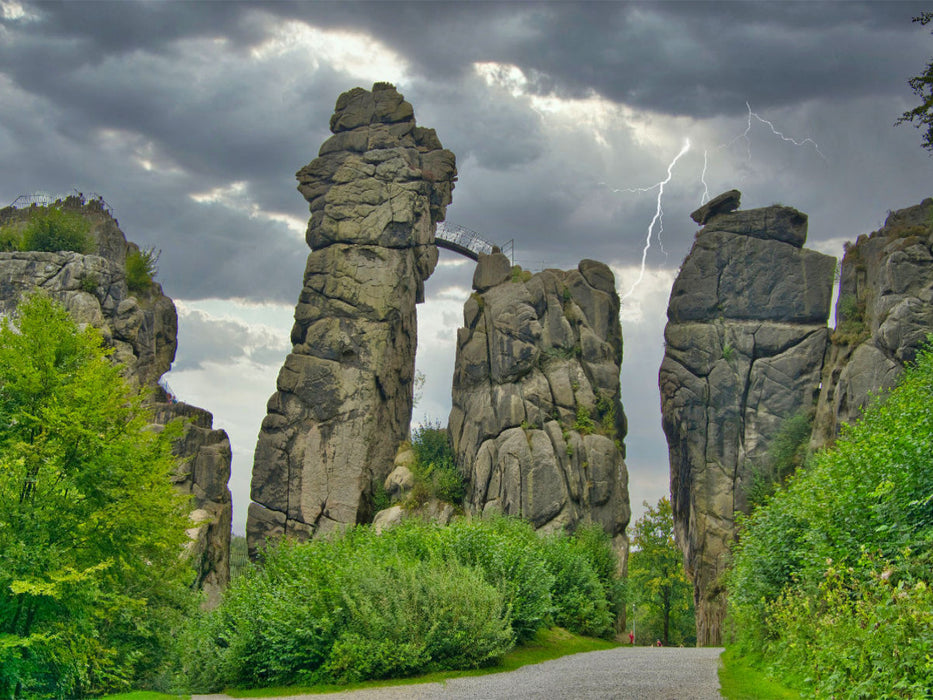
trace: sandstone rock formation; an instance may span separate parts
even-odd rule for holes
[[[630,516],[623,442],[627,427],[620,400],[620,370],[622,347],[618,300],[612,272],[604,264],[585,259],[572,271],[547,270],[534,275],[512,268],[502,253],[480,255],[473,281],[475,292],[464,306],[464,326],[458,333],[449,429],[457,462],[468,483],[466,509],[475,513],[497,512],[524,517],[537,528],[548,530],[590,521],[598,523],[614,538],[619,553],[625,556],[627,548],[624,532]]]
[[[126,284],[125,259],[139,247],[128,242],[101,200],[84,201],[83,197],[70,197],[58,203],[63,209],[79,213],[90,222],[94,253],[88,255],[71,252],[0,252],[0,315],[12,314],[23,294],[39,288],[64,305],[79,323],[89,323],[100,330],[106,344],[114,349],[113,358],[124,365],[126,378],[153,391],[151,405],[156,423],[162,426],[177,415],[192,419],[174,450],[183,461],[175,481],[180,490],[193,496],[193,520],[199,524],[190,531],[198,581],[206,593],[208,606],[216,603],[229,578],[229,550],[232,503],[227,484],[230,474],[231,450],[225,431],[212,429],[212,416],[207,411],[172,400],[157,383],[170,368],[177,348],[177,317],[175,306],[155,282],[147,292],[131,292]],[[9,208],[0,210],[0,226],[23,226],[33,210]]]
[[[811,447],[815,449],[831,443],[837,436],[841,425],[855,421],[871,395],[883,393],[894,385],[905,363],[913,359],[918,349],[933,330],[933,199],[928,198],[918,205],[891,213],[880,230],[859,237],[855,244],[847,247],[840,269],[839,292],[836,309],[836,325],[824,370]]]
[[[436,222],[443,220],[456,174],[454,154],[443,149],[433,130],[416,126],[411,105],[390,85],[377,83],[371,92],[358,88],[339,96],[330,125],[334,135],[321,146],[319,157],[298,172],[299,190],[309,202],[311,214],[306,239],[311,248],[292,332],[293,349],[280,373],[262,425],[255,454],[247,532],[252,556],[266,538],[290,534],[301,538],[338,526],[371,520],[373,486],[387,477],[399,444],[409,435],[416,342],[415,304],[423,300],[423,283],[434,269],[438,253],[433,241]]]
[[[719,581],[734,534],[734,515],[747,509],[745,494],[754,466],[760,463],[768,445],[786,419],[816,402],[828,332],[826,325],[830,305],[835,259],[804,248],[808,217],[790,207],[774,206],[758,210],[712,213],[699,233],[672,288],[665,332],[666,350],[659,376],[664,431],[669,445],[672,502],[678,543],[684,549],[686,568],[694,581],[698,644],[718,644],[726,604]]]

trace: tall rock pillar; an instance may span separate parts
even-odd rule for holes
[[[780,206],[738,212],[739,193],[732,190],[691,215],[703,226],[672,288],[665,332],[666,349],[659,376],[663,424],[669,448],[672,501],[677,539],[684,552],[687,571],[694,581],[698,645],[719,644],[726,600],[720,580],[735,533],[735,513],[747,511],[746,493],[755,464],[760,464],[770,442],[785,420],[801,410],[812,410],[819,391],[821,370],[828,337],[827,326],[835,258],[801,248],[806,240],[807,216],[791,208]]]
[[[423,300],[423,284],[436,266],[435,225],[444,218],[456,175],[454,154],[443,149],[433,130],[416,126],[411,105],[390,85],[378,82],[371,91],[356,88],[340,96],[329,125],[334,135],[323,144],[318,157],[298,172],[299,190],[309,202],[311,214],[306,237],[310,249],[291,336],[293,348],[278,376],[276,393],[270,398],[255,452],[247,530],[250,551],[253,555],[266,538],[288,535],[304,538],[339,525],[371,520],[373,486],[389,475],[399,443],[407,437],[411,418],[416,337],[416,303]]]
[[[626,528],[630,515],[623,441],[627,426],[620,399],[620,369],[622,346],[618,299],[611,270],[602,263],[584,259],[575,271],[547,270],[534,275],[512,268],[503,254],[480,255],[473,282],[474,293],[464,307],[464,328],[459,328],[449,429],[458,464],[468,484],[465,507],[472,513],[496,512],[522,517],[540,530],[571,529],[584,522],[598,523],[612,537],[624,568],[627,554]]]

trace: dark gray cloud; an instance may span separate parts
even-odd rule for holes
[[[746,208],[784,202],[810,214],[810,243],[826,247],[879,227],[887,212],[929,197],[933,164],[914,129],[892,124],[915,101],[905,81],[923,69],[933,51],[930,33],[909,20],[926,7],[916,2],[410,3],[31,2],[0,0],[0,205],[34,191],[100,193],[112,206],[129,239],[162,250],[159,278],[168,294],[180,300],[237,299],[295,304],[308,251],[301,234],[308,207],[295,189],[294,173],[316,155],[338,94],[355,86],[392,79],[414,106],[420,124],[432,127],[458,158],[460,176],[447,217],[502,244],[513,238],[517,260],[529,267],[572,266],[583,256],[611,262],[633,279],[658,202],[656,185],[687,137],[693,147],[677,164],[665,189],[663,252],[654,231],[647,259],[653,304],[640,321],[623,320],[627,351],[626,406],[658,404],[652,388],[665,298],[663,284],[688,251],[696,228],[688,216],[704,196],[703,171],[710,195],[738,186]],[[226,425],[250,432],[227,405],[260,407],[273,386],[243,388],[237,402],[211,398],[218,387],[237,381],[238,362],[268,367],[287,342],[288,313],[275,341],[257,340],[248,323],[190,314],[183,319],[178,373]],[[433,417],[442,417],[449,399],[452,333],[469,286],[470,267],[440,266],[430,282],[421,337],[432,344],[419,359],[428,374],[440,374],[423,401]],[[654,484],[664,451],[658,423],[648,410],[631,409],[630,469]],[[783,140],[756,118],[749,123],[746,104],[788,137],[814,139],[821,152]],[[634,318],[641,302],[637,293],[623,307]],[[255,435],[234,436],[248,453]]]

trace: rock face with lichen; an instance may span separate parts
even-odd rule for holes
[[[373,489],[390,473],[397,448],[409,433],[416,343],[416,303],[423,301],[423,286],[438,260],[433,233],[437,222],[443,220],[456,175],[454,155],[442,147],[433,130],[416,126],[411,105],[390,85],[377,83],[370,92],[359,88],[340,95],[329,126],[334,135],[323,144],[318,157],[298,172],[299,188],[311,207],[306,241],[311,246],[291,337],[293,348],[278,376],[276,393],[270,398],[256,447],[247,530],[251,554],[268,538],[286,534],[304,538],[340,525],[371,521]]]
[[[838,435],[841,425],[855,422],[871,395],[883,393],[893,387],[905,364],[914,358],[918,349],[933,330],[933,199],[928,198],[918,205],[891,213],[880,230],[859,237],[854,245],[848,246],[840,268],[839,294],[836,309],[836,324],[823,373],[821,394],[817,410],[811,447],[818,448],[831,443]]]
[[[734,514],[747,511],[746,493],[755,466],[761,463],[769,443],[789,416],[815,405],[828,335],[826,324],[830,306],[835,259],[803,248],[807,231],[807,216],[783,205],[745,211],[731,211],[738,206],[738,193],[730,193],[720,211],[698,211],[694,218],[704,222],[672,288],[665,332],[666,349],[659,376],[664,431],[669,445],[672,502],[678,542],[684,551],[687,573],[694,579],[698,644],[720,644],[725,601],[720,580],[735,533]]]
[[[153,391],[149,404],[158,426],[180,416],[191,420],[174,449],[181,462],[174,481],[178,489],[192,496],[192,551],[200,585],[206,594],[206,605],[215,605],[229,580],[229,549],[232,506],[228,484],[232,451],[225,431],[212,429],[212,415],[205,410],[175,401],[157,383],[170,368],[177,348],[177,315],[173,301],[163,293],[157,282],[138,290],[129,289],[126,278],[126,258],[140,249],[128,241],[102,201],[71,197],[56,203],[63,210],[81,215],[90,225],[91,251],[88,255],[74,252],[0,252],[0,315],[13,314],[23,294],[39,289],[64,305],[78,323],[89,324],[99,329],[106,345],[113,349],[112,358],[123,365],[128,380]],[[37,209],[0,209],[0,226],[15,229],[23,226]]]
[[[623,443],[627,427],[620,400],[620,370],[622,347],[618,299],[611,270],[602,263],[584,259],[575,271],[546,270],[535,275],[512,268],[502,253],[480,256],[472,284],[475,291],[464,307],[464,326],[458,333],[449,429],[457,462],[467,482],[466,510],[475,513],[495,512],[523,517],[540,529],[574,528],[579,522],[598,522],[615,540],[618,552],[624,557],[628,548],[624,533],[630,516]]]

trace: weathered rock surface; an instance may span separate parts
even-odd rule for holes
[[[929,198],[918,205],[891,213],[880,230],[859,237],[854,245],[848,246],[840,268],[839,294],[836,309],[836,324],[823,373],[822,388],[817,410],[811,447],[815,449],[831,443],[838,435],[841,425],[855,422],[872,394],[881,394],[893,387],[905,364],[912,360],[933,329],[933,199]]]
[[[106,345],[113,348],[113,360],[124,365],[126,378],[153,391],[150,403],[157,426],[180,416],[190,420],[180,441],[175,446],[175,453],[183,461],[174,481],[178,489],[192,496],[192,519],[198,524],[190,530],[193,556],[198,572],[198,581],[205,592],[208,606],[216,603],[229,580],[229,550],[232,503],[228,485],[232,451],[225,431],[212,429],[212,415],[205,410],[172,400],[157,383],[170,368],[177,348],[177,316],[175,306],[155,282],[147,293],[133,292],[126,286],[125,257],[139,248],[127,242],[115,219],[110,215],[101,201],[72,197],[58,203],[64,209],[81,213],[90,223],[93,252],[87,255],[71,252],[0,252],[0,315],[12,314],[23,294],[39,288],[64,305],[79,324],[90,324],[100,330]],[[31,209],[0,209],[0,226],[17,226],[26,222]]]
[[[830,306],[835,259],[801,247],[806,238],[806,215],[786,207],[777,207],[717,214],[699,233],[672,288],[665,331],[666,349],[659,376],[664,431],[669,445],[672,501],[678,542],[684,551],[686,567],[695,584],[698,644],[718,644],[726,604],[719,581],[734,534],[734,514],[748,510],[745,496],[752,470],[785,420],[802,409],[812,408],[816,399],[828,333],[826,322]]]
[[[474,278],[475,292],[464,306],[464,327],[459,329],[449,429],[457,462],[468,483],[465,508],[472,513],[498,512],[523,517],[540,529],[572,528],[582,522],[597,522],[615,539],[619,553],[626,556],[625,530],[630,516],[623,442],[627,427],[620,400],[620,368],[622,349],[618,299],[611,270],[601,263],[584,259],[575,271],[547,270],[532,276],[517,270],[514,281],[504,254],[481,255]]]
[[[247,532],[252,556],[267,538],[288,534],[303,538],[339,525],[371,521],[373,486],[388,476],[399,444],[407,437],[411,418],[416,334],[415,304],[423,300],[423,282],[433,271],[438,255],[433,239],[436,223],[443,220],[456,174],[454,154],[443,149],[433,130],[416,126],[411,105],[390,85],[377,83],[371,92],[358,88],[339,96],[331,123],[332,136],[322,145],[319,157],[298,172],[299,190],[309,202],[311,214],[306,239],[311,248],[292,332],[293,349],[280,373],[262,425],[255,454]]]

